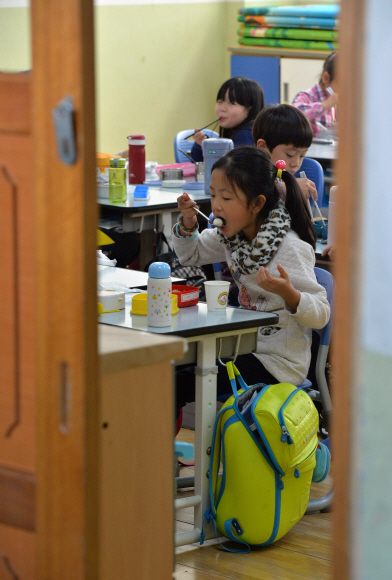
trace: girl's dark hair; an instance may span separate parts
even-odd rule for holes
[[[224,129],[220,128],[220,137],[231,138],[236,134],[238,130],[246,126],[252,126],[253,122],[261,109],[264,107],[264,94],[262,89],[256,81],[243,77],[232,77],[224,83],[218,91],[217,100],[224,100],[228,90],[228,95],[230,102],[235,102],[247,108],[250,107],[248,115],[246,119],[241,124],[234,128],[228,129]]]
[[[252,133],[255,145],[259,139],[265,140],[268,149],[271,153],[275,147],[281,144],[286,145],[291,145],[297,148],[306,148],[310,147],[313,137],[312,129],[309,121],[302,111],[291,105],[285,104],[272,104],[265,107],[258,115],[253,126]]]
[[[337,52],[333,51],[326,59],[324,62],[323,69],[320,78],[320,82],[323,72],[328,72],[331,82],[334,78],[335,74],[335,61],[337,54]]]
[[[270,211],[276,207],[280,198],[280,194],[276,182],[277,170],[271,162],[269,154],[265,150],[249,146],[240,146],[233,149],[217,160],[211,170],[220,169],[225,173],[226,178],[234,190],[239,189],[245,194],[249,203],[260,195],[265,196],[266,201],[258,216],[260,225],[264,222]],[[283,171],[282,178],[286,187],[286,194],[285,205],[291,217],[291,227],[301,239],[315,248],[317,236],[309,212],[307,205],[294,177],[288,171]]]

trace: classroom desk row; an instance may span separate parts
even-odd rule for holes
[[[195,494],[187,498],[183,498],[177,507],[194,507],[194,530],[175,535],[175,545],[179,546],[198,541],[200,537],[204,513],[209,506],[209,489],[208,484],[209,456],[208,451],[212,443],[212,436],[216,413],[216,361],[218,356],[232,358],[234,353],[243,354],[251,353],[256,349],[258,328],[263,325],[276,324],[280,318],[275,314],[228,307],[226,311],[218,313],[208,312],[206,304],[200,303],[195,306],[180,309],[179,313],[173,316],[171,326],[164,328],[154,328],[147,326],[146,317],[130,315],[130,303],[125,309],[118,312],[103,314],[98,318],[100,323],[161,334],[176,335],[187,338],[188,348],[184,359],[174,361],[174,365],[181,364],[195,364],[196,383],[195,436]],[[98,266],[98,279],[108,287],[111,276],[116,285],[120,279],[129,287],[138,287],[147,281],[147,273],[129,270],[118,273],[118,268]],[[212,522],[203,528],[207,539],[216,536]]]
[[[108,198],[99,197],[100,190],[97,191],[97,201],[102,208],[118,214],[124,232],[133,231],[141,232],[145,229],[153,229],[158,226],[160,230],[164,229],[165,233],[169,233],[174,223],[173,218],[178,213],[177,204],[177,198],[183,191],[187,191],[198,204],[210,204],[210,195],[206,195],[203,188],[188,190],[186,182],[183,188],[167,188],[160,186],[149,186],[149,200],[135,200],[133,194],[135,186],[127,184],[127,200],[123,203],[113,203]],[[324,162],[331,162],[337,158],[338,145],[336,140],[331,143],[322,144],[313,142],[307,152],[306,156]],[[156,174],[149,181],[156,180]]]

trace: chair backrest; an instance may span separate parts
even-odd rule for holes
[[[212,263],[213,267],[215,280],[222,280],[223,278],[222,270],[220,261],[219,263]],[[209,216],[209,219],[212,221],[216,218],[212,212]],[[210,221],[208,223],[208,228],[212,229],[214,227]]]
[[[318,161],[307,157],[306,156],[303,160],[300,170],[295,173],[295,177],[300,177],[300,172],[305,172],[307,178],[315,183],[318,195],[318,202],[319,207],[322,206],[324,193],[324,175],[322,167]]]
[[[331,311],[329,322],[321,329],[317,330],[313,329],[320,335],[320,345],[325,345],[329,346],[332,329],[333,319],[334,304],[335,286],[335,282],[333,277],[331,273],[326,270],[316,267],[314,269],[317,281],[320,285],[324,287],[327,293],[327,299],[330,305]]]
[[[174,140],[174,146],[175,162],[178,163],[189,162],[190,160],[182,153],[178,150],[180,149],[189,154],[193,144],[193,141],[185,138],[194,133],[194,129],[190,130],[185,130],[178,133],[177,134]],[[203,129],[203,133],[207,135],[208,138],[219,138],[219,134],[214,131],[207,129]]]

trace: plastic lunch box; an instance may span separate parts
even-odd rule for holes
[[[185,307],[192,306],[197,304],[199,300],[199,290],[197,287],[185,285],[180,285],[172,284],[172,292],[177,295],[178,303],[178,307]]]

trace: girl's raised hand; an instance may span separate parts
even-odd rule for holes
[[[188,194],[185,191],[181,196],[177,198],[178,207],[181,212],[183,216],[183,223],[186,228],[192,229],[197,221],[197,212],[193,208],[197,205],[195,201],[190,198]]]
[[[295,313],[300,300],[300,293],[292,286],[289,275],[279,263],[277,267],[279,273],[279,277],[272,276],[268,269],[262,266],[260,267],[256,277],[257,284],[266,291],[279,295],[289,306]]]
[[[201,146],[202,142],[208,137],[198,129],[195,129],[195,132],[193,136],[195,142],[200,146]]]
[[[338,102],[338,97],[337,93],[333,93],[324,101],[322,102],[322,106],[323,110],[328,110],[335,106],[337,106]]]

